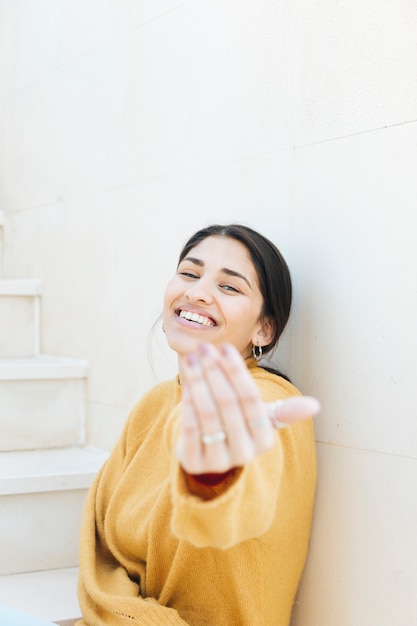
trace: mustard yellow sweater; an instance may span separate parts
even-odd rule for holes
[[[92,486],[87,499],[81,531],[79,593],[83,617],[78,626],[166,625],[213,626],[288,626],[293,602],[306,557],[311,523],[316,473],[313,428],[311,420],[302,421],[277,432],[276,445],[220,484],[212,487],[202,486],[200,496],[189,493],[187,480],[176,459],[175,451],[181,403],[181,388],[176,380],[159,384],[143,398],[131,412],[120,439]],[[259,368],[252,358],[246,362],[266,402],[299,394],[295,387],[283,379]]]

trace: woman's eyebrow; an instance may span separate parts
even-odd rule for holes
[[[250,289],[252,289],[252,287],[248,279],[242,274],[234,270],[227,268],[221,268],[221,272],[225,273],[225,274],[243,279],[246,282]],[[191,262],[196,265],[202,267],[204,266],[204,262],[200,259],[193,257],[188,256],[183,259],[183,261],[187,261]]]
[[[188,257],[183,258],[181,262],[185,261],[189,261],[196,265],[200,266],[204,266],[204,262],[201,260],[194,257],[186,256]]]
[[[248,279],[242,274],[240,274],[240,273],[228,268],[222,268],[222,272],[231,276],[237,277],[242,279],[246,282],[250,289],[252,289],[251,285]]]

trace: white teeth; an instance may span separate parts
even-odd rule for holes
[[[202,325],[210,326],[214,326],[213,325],[212,321],[208,318],[204,316],[199,315],[199,314],[181,310],[179,314],[179,316],[188,320],[196,322]]]

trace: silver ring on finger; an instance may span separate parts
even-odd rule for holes
[[[201,438],[202,443],[205,445],[210,445],[216,443],[224,442],[226,439],[226,435],[224,431],[218,431],[218,432],[210,434],[203,434]]]

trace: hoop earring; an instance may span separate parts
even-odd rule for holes
[[[262,348],[260,345],[256,346],[253,344],[252,348],[252,352],[253,356],[256,360],[256,361],[260,361],[262,357]]]

